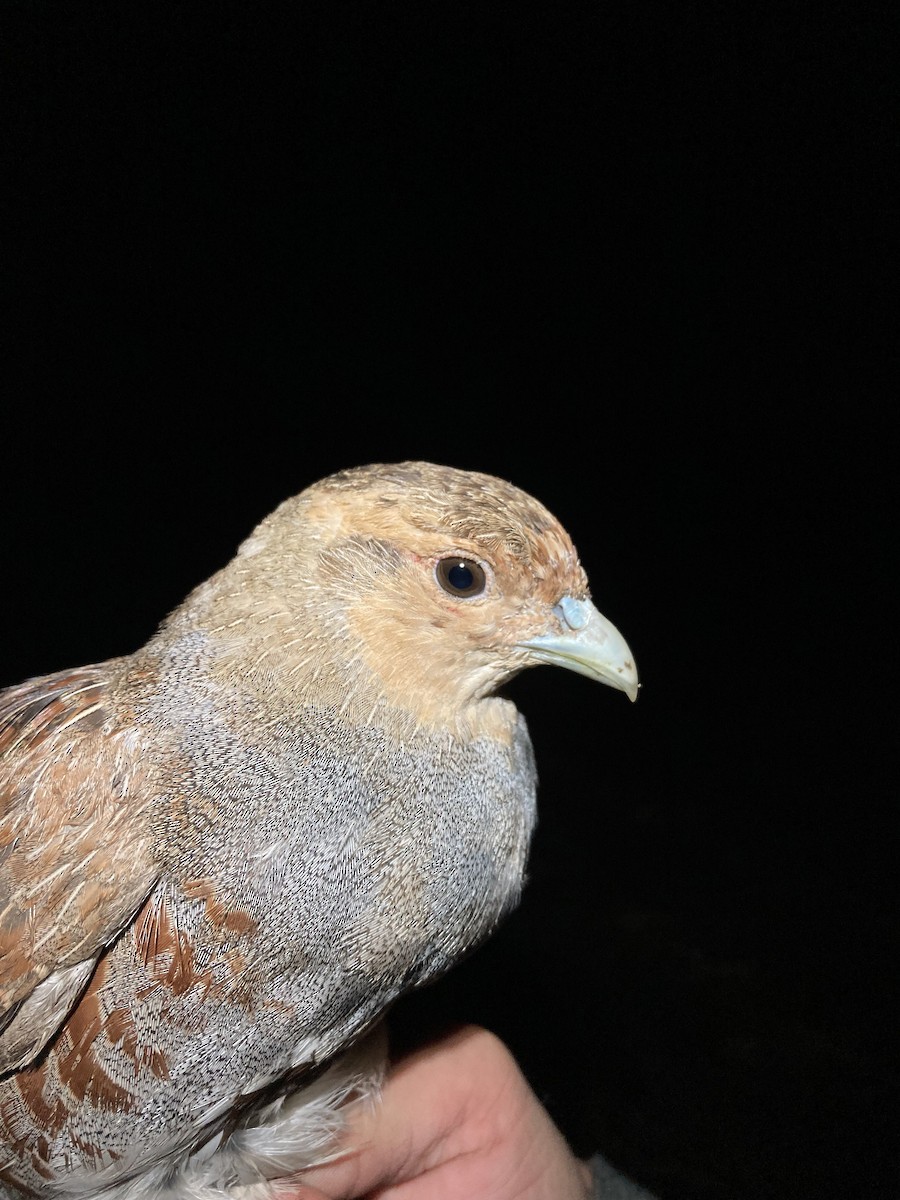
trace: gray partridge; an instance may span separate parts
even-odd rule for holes
[[[587,580],[566,531],[537,501],[498,478],[424,463],[360,467],[330,476],[283,504],[256,528],[229,564],[192,593],[143,648],[130,656],[30,680],[0,694],[0,1196],[144,1198],[271,1197],[278,1179],[326,1157],[347,1100],[378,1088],[378,1021],[399,994],[439,975],[486,937],[518,900],[535,813],[535,772],[524,720],[497,687],[530,664],[556,662],[637,696],[637,675],[626,642],[590,603]]]

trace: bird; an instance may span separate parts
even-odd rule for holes
[[[519,901],[536,813],[536,771],[525,719],[498,689],[525,667],[558,664],[637,697],[639,684],[632,654],[619,631],[595,608],[576,549],[562,525],[536,499],[497,476],[424,462],[356,466],[327,476],[284,502],[249,534],[229,563],[188,595],[140,650],[120,658],[30,679],[0,695],[0,1196],[265,1200],[278,1194],[278,1181],[329,1157],[350,1102],[377,1095],[384,1060],[383,1017],[397,998],[441,975],[488,937]]]

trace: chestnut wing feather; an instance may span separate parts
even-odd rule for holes
[[[110,662],[33,679],[0,693],[0,1075],[32,1060],[58,1028],[88,981],[98,956],[132,917],[158,878],[149,830],[148,797],[136,734],[115,712],[109,696]]]

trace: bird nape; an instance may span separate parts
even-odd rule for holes
[[[497,687],[529,665],[555,662],[637,696],[637,675],[625,640],[591,603],[586,577],[566,531],[535,499],[491,476],[419,462],[340,471],[285,502],[257,527],[226,566],[190,594],[145,646],[131,655],[27,681],[0,696],[0,1196],[204,1197],[274,1195],[267,1182],[322,1160],[342,1127],[342,1105],[378,1087],[381,1065],[377,1023],[398,995],[443,972],[485,938],[518,900],[535,814],[535,772],[525,721]]]

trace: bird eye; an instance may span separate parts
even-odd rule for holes
[[[458,597],[467,598],[479,595],[486,589],[486,575],[484,570],[476,561],[455,557],[440,559],[436,567],[436,576],[441,587],[449,594]]]

